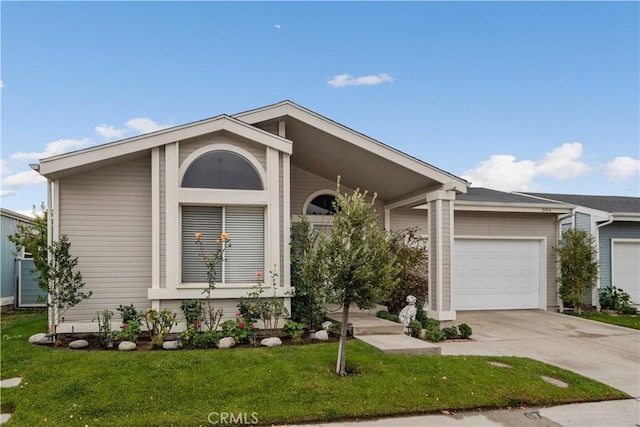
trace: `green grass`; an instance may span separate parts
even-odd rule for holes
[[[18,426],[46,425],[99,426],[208,425],[207,417],[212,412],[246,413],[249,420],[254,412],[260,424],[310,422],[427,413],[446,409],[497,408],[521,405],[549,405],[572,402],[628,398],[625,393],[565,370],[529,359],[510,357],[386,355],[357,340],[348,341],[347,362],[356,366],[362,374],[340,378],[333,373],[337,349],[334,343],[272,348],[244,348],[224,350],[143,351],[129,352],[57,349],[27,344],[27,337],[42,330],[46,320],[44,314],[27,314],[15,319],[2,319],[1,378],[24,377],[21,387],[1,390],[2,412],[15,412],[10,424]],[[541,374],[569,383],[569,388],[559,388],[540,379]],[[496,361],[512,365],[510,369],[492,366],[486,361]]]
[[[579,315],[574,313],[570,314],[587,319],[616,325],[640,330],[640,315],[624,315],[620,314],[616,315],[611,315],[595,311],[587,311],[589,312],[584,312]]]

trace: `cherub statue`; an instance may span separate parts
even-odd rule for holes
[[[409,332],[409,325],[412,320],[415,320],[417,311],[415,306],[417,298],[409,294],[406,299],[407,305],[401,310],[399,314],[399,318],[400,322],[404,325],[405,329],[405,333]]]

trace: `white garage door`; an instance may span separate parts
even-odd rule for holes
[[[466,239],[456,238],[454,248],[453,285],[453,305],[455,310],[524,309],[536,309],[540,307],[541,257],[541,240],[497,239]]]
[[[635,304],[640,304],[640,241],[633,240],[629,241],[612,239],[612,284],[618,288],[622,289],[630,295],[631,301]]]

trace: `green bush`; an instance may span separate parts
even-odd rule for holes
[[[249,342],[249,338],[254,334],[254,326],[251,322],[247,321],[241,317],[239,317],[234,320],[227,320],[221,324],[221,335],[224,337],[233,337],[236,343],[244,343]]]
[[[192,299],[190,300],[183,300],[180,307],[184,314],[186,319],[187,325],[194,325],[197,327],[199,326],[204,317],[204,309],[199,300]]]
[[[442,331],[444,334],[446,339],[453,339],[458,338],[459,334],[458,328],[454,325],[450,327],[443,328]]]
[[[376,313],[376,316],[380,318],[398,323],[400,322],[399,320],[399,316],[396,314],[390,313],[389,311],[381,310]]]
[[[283,327],[284,332],[288,334],[294,341],[299,341],[304,333],[304,324],[300,323],[290,320],[288,320]]]
[[[416,320],[412,320],[409,324],[409,331],[411,336],[414,337],[418,337],[420,332],[422,328],[422,324]]]
[[[446,338],[446,336],[444,332],[438,329],[427,330],[427,334],[426,336],[427,340],[434,342],[438,342],[441,341]]]
[[[201,348],[215,348],[222,334],[221,331],[206,331],[202,333],[195,333],[191,339],[191,343],[195,346]]]
[[[341,324],[339,323],[332,323],[327,330],[328,335],[332,337],[339,337],[341,332]]]
[[[440,326],[440,321],[430,318],[425,318],[425,319],[422,323],[423,328],[429,330],[427,331],[434,330],[439,330]]]
[[[638,310],[630,305],[631,300],[629,294],[622,289],[612,286],[608,286],[600,290],[599,300],[602,309],[608,309],[617,311],[623,314],[636,314]]]
[[[472,329],[468,324],[464,323],[463,323],[458,326],[458,329],[460,333],[460,337],[463,339],[468,339],[472,334]]]

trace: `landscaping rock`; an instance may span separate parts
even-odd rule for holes
[[[122,341],[118,346],[118,350],[121,351],[130,351],[135,350],[137,346],[136,343],[129,341]]]
[[[282,342],[280,338],[276,337],[269,337],[261,340],[261,345],[269,347],[280,346],[282,345]]]
[[[77,340],[73,341],[69,344],[69,348],[74,349],[80,349],[88,347],[89,345],[88,341],[81,339],[82,340]]]
[[[7,379],[3,380],[0,380],[0,388],[9,388],[18,386],[21,383],[22,379],[21,377],[16,377]]]
[[[332,322],[330,321],[324,321],[326,322],[322,322],[321,324],[322,330],[323,328],[326,332],[332,325]]]
[[[322,330],[317,332],[314,334],[314,339],[316,340],[323,341],[327,341],[329,340],[329,336],[327,331],[326,330]]]
[[[177,341],[173,340],[175,341],[167,341],[163,342],[163,349],[168,350],[176,350],[179,348],[178,345]]]
[[[38,333],[33,335],[28,339],[28,343],[44,345],[47,344],[51,344],[51,341],[49,337],[47,337],[47,334],[43,333]]]
[[[491,361],[486,362],[493,366],[501,368],[512,368],[512,366],[510,365],[499,362]]]
[[[569,386],[568,384],[560,380],[550,377],[541,374],[541,378],[545,381],[551,384],[561,388],[568,388]]]
[[[225,337],[221,339],[220,339],[218,343],[218,348],[224,349],[225,348],[231,348],[235,346],[236,344],[235,339],[232,337]]]

